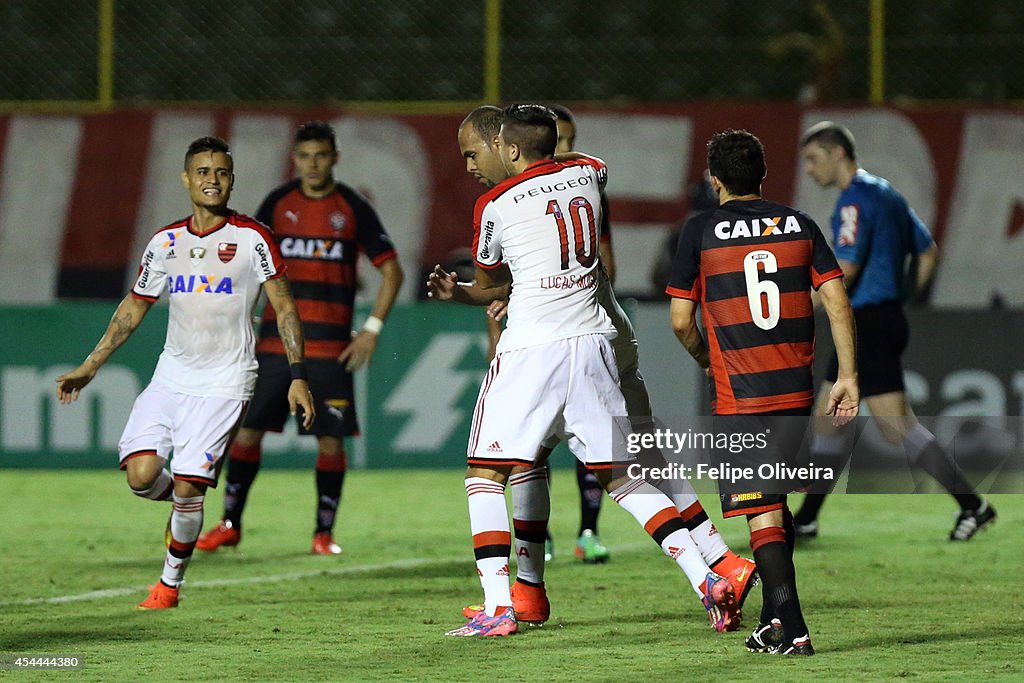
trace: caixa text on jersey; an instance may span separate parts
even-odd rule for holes
[[[232,278],[227,276],[223,277],[201,275],[177,275],[168,278],[168,294],[193,293],[232,294]]]
[[[344,252],[342,240],[334,240],[312,239],[295,237],[284,237],[280,242],[281,255],[287,258],[313,258],[325,260],[342,261]]]

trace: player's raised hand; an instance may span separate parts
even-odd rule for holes
[[[826,414],[834,416],[833,425],[839,427],[848,423],[858,414],[860,402],[859,387],[855,378],[838,378],[829,394],[826,410]]]
[[[500,322],[507,314],[507,310],[509,302],[507,299],[499,299],[492,302],[487,309],[487,315],[495,320]]]
[[[434,271],[428,275],[427,282],[427,291],[428,297],[442,301],[447,301],[452,299],[457,285],[457,273],[453,272],[446,272],[439,263],[435,267]]]
[[[97,368],[83,364],[74,370],[70,372],[63,374],[56,378],[57,386],[57,395],[61,404],[67,405],[78,399],[81,390],[90,383],[96,374]]]
[[[303,410],[303,428],[308,429],[312,426],[315,418],[315,409],[312,395],[309,389],[308,381],[300,379],[296,379],[291,382],[287,395],[291,415],[296,415],[298,406],[301,406]]]
[[[350,342],[337,359],[339,363],[345,363],[346,370],[351,373],[369,364],[376,347],[378,339],[378,334],[363,329]]]

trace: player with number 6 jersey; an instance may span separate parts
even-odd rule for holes
[[[733,200],[691,219],[681,232],[667,294],[700,302],[706,327],[712,373],[712,411],[718,415],[762,412],[807,407],[814,402],[814,388],[811,371],[814,346],[814,324],[810,290],[829,280],[842,277],[842,271],[818,226],[805,213],[759,198],[745,201]]]
[[[752,466],[788,461],[796,456],[806,426],[798,418],[809,416],[814,397],[812,375],[814,332],[811,288],[819,291],[829,319],[839,362],[839,376],[831,391],[826,412],[843,422],[857,415],[859,402],[856,374],[853,316],[842,280],[842,270],[815,222],[795,209],[762,199],[761,187],[766,171],[763,144],[747,130],[730,130],[715,134],[707,144],[710,182],[719,198],[719,208],[690,220],[680,235],[667,292],[672,296],[671,317],[673,331],[686,350],[712,377],[712,414],[729,417],[717,421],[716,428],[726,427],[732,435],[772,432],[765,419],[780,418],[768,448],[744,450]],[[798,597],[792,551],[795,536],[785,491],[773,491],[765,479],[733,487],[726,479],[718,479],[723,517],[747,516],[751,547],[763,584],[762,618],[745,644],[750,651],[802,655],[814,655]],[[696,326],[696,307],[701,308],[707,340]]]

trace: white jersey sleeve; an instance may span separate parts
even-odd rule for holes
[[[269,229],[259,226],[263,229],[254,229],[251,245],[250,260],[254,273],[260,283],[279,277],[285,273],[285,267],[277,246],[272,237]]]
[[[477,202],[474,212],[474,241],[473,245],[474,257],[476,264],[485,269],[492,269],[502,264],[501,236],[503,229],[503,224],[496,205],[492,202],[486,200],[487,194]]]
[[[164,259],[165,254],[169,253],[173,254],[178,231],[172,228],[162,230],[154,235],[147,245],[141,261],[138,275],[132,289],[132,294],[137,297],[151,301],[156,301],[166,289],[167,281],[167,271]]]

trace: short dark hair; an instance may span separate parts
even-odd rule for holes
[[[731,195],[760,194],[760,187],[766,172],[766,168],[763,145],[756,136],[745,130],[727,130],[714,135],[707,144],[707,156],[709,173],[718,179]]]
[[[223,139],[213,136],[206,136],[194,140],[189,146],[186,153],[184,161],[184,169],[188,171],[191,159],[197,154],[205,152],[218,152],[223,153],[231,159],[233,168],[233,159],[228,144]]]
[[[502,108],[492,105],[481,105],[470,111],[460,125],[460,129],[470,124],[480,138],[484,140],[488,147],[492,147],[494,138],[499,134],[502,123],[503,113]]]
[[[547,106],[532,104],[511,104],[503,112],[502,130],[505,141],[518,145],[526,158],[539,159],[551,157],[554,153],[557,142],[556,114]]]
[[[575,126],[575,118],[572,112],[566,106],[559,104],[551,104],[547,106],[555,115],[558,120],[565,121]]]
[[[810,128],[805,132],[800,142],[801,149],[812,143],[816,143],[829,150],[833,149],[838,146],[842,148],[850,161],[856,161],[855,142],[852,132],[846,127],[831,121],[821,121]]]
[[[318,141],[328,141],[332,150],[337,150],[336,135],[334,128],[329,124],[320,120],[311,120],[301,125],[298,129],[295,136],[295,144],[313,140]]]

